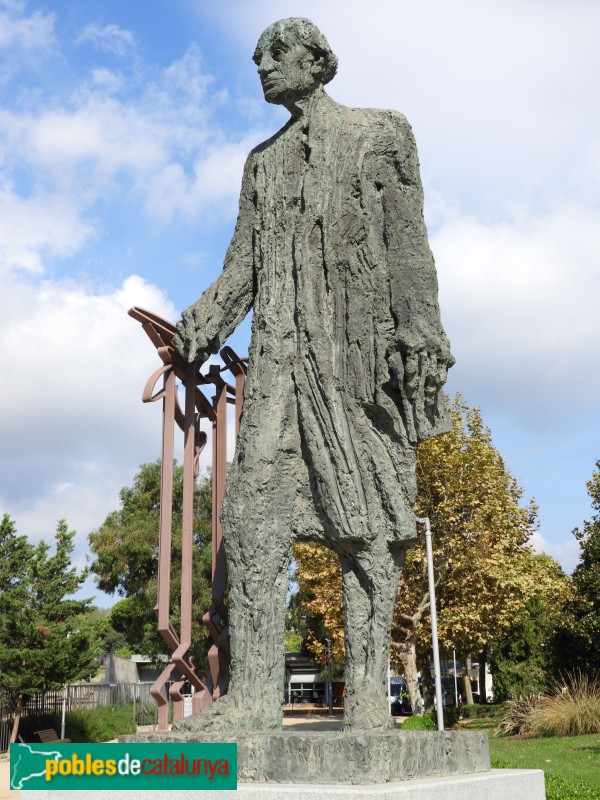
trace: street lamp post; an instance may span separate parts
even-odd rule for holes
[[[433,561],[431,535],[430,521],[428,517],[423,518],[417,518],[416,522],[424,525],[426,538],[426,548],[428,572],[429,593],[432,633],[432,643],[435,677],[435,685],[437,721],[437,727],[438,731],[444,731],[443,704],[439,652],[436,603],[435,598],[435,584],[433,568]]]

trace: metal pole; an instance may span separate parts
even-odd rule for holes
[[[63,692],[62,710],[61,727],[61,733],[60,738],[64,740],[65,736],[66,709],[68,689],[68,685],[65,685]]]
[[[333,715],[333,708],[332,685],[333,684],[332,677],[332,651],[331,640],[327,640],[328,673],[328,695],[329,715]]]
[[[453,650],[454,672],[455,695],[455,706],[457,707],[459,706],[458,693],[457,669],[456,658],[456,653],[454,648]]]
[[[431,535],[430,521],[428,517],[423,518],[417,518],[416,522],[424,525],[425,527],[429,590],[430,608],[432,632],[432,646],[434,662],[437,723],[437,727],[438,731],[444,731],[443,706],[439,652],[437,621],[437,616],[435,596],[435,585],[433,569],[433,561]]]

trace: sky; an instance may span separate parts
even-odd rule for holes
[[[327,90],[340,104],[400,109],[413,125],[419,150],[430,241],[437,262],[442,316],[457,361],[446,387],[479,408],[510,471],[539,507],[539,526],[532,543],[571,571],[579,556],[572,530],[593,513],[585,487],[600,456],[600,85],[600,4],[592,0],[421,0],[302,0],[223,0],[128,0],[0,0],[0,368],[3,388],[0,427],[0,513],[10,513],[20,534],[50,540],[61,517],[77,532],[76,561],[82,567],[88,555],[87,537],[118,504],[119,488],[129,485],[139,465],[160,456],[160,407],[140,404],[146,378],[159,364],[155,350],[126,309],[137,304],[175,322],[219,273],[235,221],[242,168],[247,152],[283,125],[288,113],[265,103],[251,55],[261,31],[280,17],[307,16],[321,28],[339,59],[339,71]],[[229,342],[241,355],[247,351],[250,327],[247,319]],[[105,607],[116,601],[96,590],[90,577],[83,589]]]

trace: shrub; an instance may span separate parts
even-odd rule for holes
[[[457,725],[459,720],[460,714],[460,708],[454,706],[444,707],[444,727],[451,727]]]
[[[117,738],[121,734],[136,733],[136,726],[133,721],[133,705],[119,705],[117,706],[105,706],[94,709],[67,713],[65,721],[65,736],[75,742],[102,742]],[[27,717],[22,719],[19,728],[19,733],[24,740],[30,742],[36,742],[35,731],[44,729],[53,728],[60,736],[61,720],[61,713],[39,715],[38,717]]]
[[[532,714],[542,699],[540,695],[523,695],[507,701],[505,703],[498,727],[496,729],[496,734],[509,735],[521,734],[524,735],[534,735],[535,732],[532,726]]]
[[[573,736],[600,733],[600,680],[578,672],[567,674],[563,681],[553,683],[553,694],[546,696],[529,695],[505,702],[504,711],[496,732],[507,735],[519,733],[523,735],[542,736]]]
[[[136,726],[133,720],[133,707],[129,705],[118,705],[116,706],[105,706],[90,710],[68,713],[66,720],[66,735],[75,742],[102,742],[117,738],[121,734],[136,733]]]
[[[416,716],[408,717],[402,724],[402,730],[437,730],[437,725],[435,717],[432,713],[427,713],[422,716]]]
[[[505,707],[503,703],[498,704],[467,704],[460,707],[460,715],[465,719],[477,719],[495,717],[500,715]]]
[[[531,724],[537,736],[573,736],[600,733],[600,681],[578,672],[568,674],[563,682],[554,682],[552,695],[544,697],[533,710]]]
[[[407,730],[437,730],[437,716],[435,712],[429,712],[421,716],[412,716],[406,719],[402,725],[402,729]],[[454,707],[444,708],[444,727],[452,727],[458,723],[458,710]]]

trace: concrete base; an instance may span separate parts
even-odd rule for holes
[[[143,792],[143,800],[216,800],[274,800],[545,800],[544,776],[542,770],[492,770],[476,774],[411,780],[394,783],[354,786],[328,785],[307,785],[239,784],[237,791],[176,791]],[[118,794],[118,800],[139,800],[142,793],[130,791],[119,791],[116,796],[114,791],[78,791],[76,800],[114,800]],[[73,792],[49,791],[25,791],[21,793],[22,800],[73,800]]]
[[[240,732],[223,740],[237,743],[238,782],[309,784],[375,784],[429,777],[437,777],[490,771],[488,738],[486,731],[375,731],[349,732],[280,730],[268,732]],[[212,742],[221,738],[209,733],[173,732],[167,733],[151,733],[120,737],[121,742],[149,743],[184,742]]]

